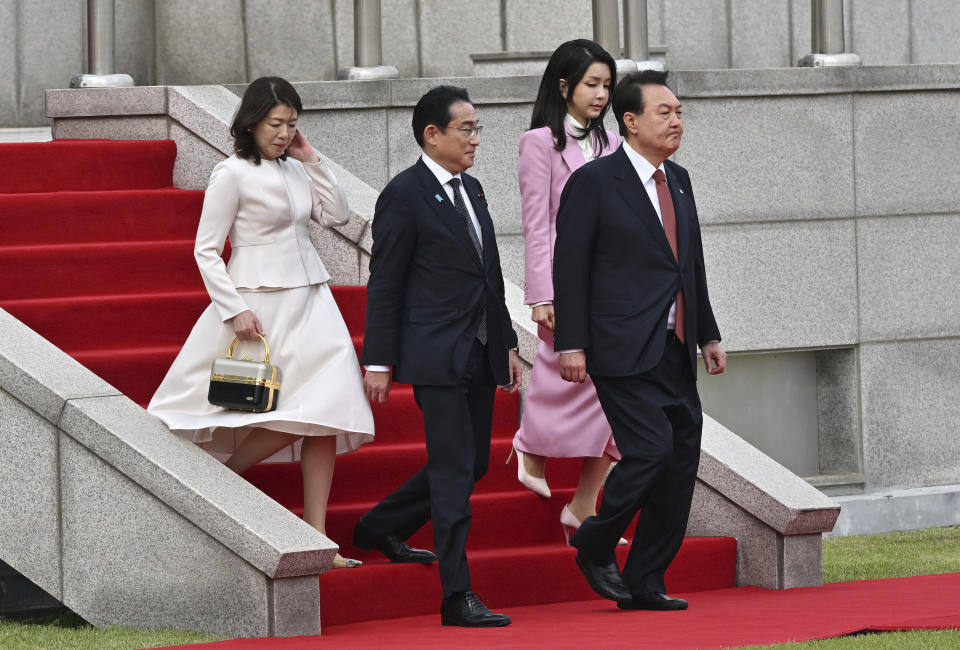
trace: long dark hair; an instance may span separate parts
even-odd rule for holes
[[[568,97],[570,97],[590,66],[597,62],[604,63],[609,67],[611,76],[610,85],[611,96],[616,83],[616,67],[613,57],[596,42],[585,39],[576,39],[561,44],[552,54],[542,77],[533,111],[530,129],[546,126],[550,128],[555,141],[555,149],[560,152],[565,148],[567,135],[564,126],[564,119],[568,111],[568,105],[560,90],[560,80],[566,80]],[[608,145],[608,138],[603,123],[603,119],[612,102],[612,96],[596,119],[591,121],[587,128],[573,136],[580,140],[592,135],[596,156]]]
[[[298,115],[302,112],[302,103],[299,95],[289,82],[279,77],[262,77],[251,82],[245,91],[229,132],[234,139],[234,149],[237,155],[259,165],[261,160],[260,152],[255,141],[252,130],[276,106],[281,104],[286,105],[297,111]],[[285,152],[278,158],[286,160]]]

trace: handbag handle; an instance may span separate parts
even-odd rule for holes
[[[263,343],[265,352],[265,356],[262,362],[269,364],[270,362],[270,351],[269,346],[266,338],[261,334],[257,334]],[[228,349],[227,355],[226,359],[233,359],[233,354],[234,348],[239,339],[238,337],[235,337],[231,343]]]

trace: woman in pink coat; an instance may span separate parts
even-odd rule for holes
[[[552,54],[541,81],[529,130],[521,137],[519,148],[519,179],[525,250],[525,303],[532,306],[532,320],[537,322],[540,341],[528,389],[521,425],[513,441],[518,458],[518,480],[543,498],[551,495],[544,473],[546,457],[584,458],[579,483],[572,501],[564,507],[560,517],[566,537],[588,516],[596,515],[597,497],[611,463],[620,458],[590,377],[583,384],[562,381],[559,369],[559,355],[554,351],[553,334],[554,321],[552,271],[556,216],[562,191],[571,173],[585,163],[613,152],[619,144],[618,136],[602,126],[615,82],[615,64],[612,56],[592,40],[578,39],[561,44]]]

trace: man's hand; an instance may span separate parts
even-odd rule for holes
[[[533,321],[540,325],[552,330],[554,329],[554,322],[555,314],[553,304],[545,304],[543,305],[539,305],[533,308],[531,319]]]
[[[519,388],[522,383],[523,375],[523,367],[516,350],[509,350],[509,363],[510,383],[500,387],[501,390],[510,393],[514,392]]]
[[[370,401],[376,403],[384,403],[387,399],[390,390],[391,376],[391,371],[367,371],[364,377],[364,385],[365,391]]]
[[[561,376],[565,381],[583,383],[587,377],[585,361],[585,353],[581,351],[575,352],[560,353],[560,364]]]
[[[711,342],[704,345],[701,349],[706,371],[713,376],[725,372],[727,354],[723,351],[718,342]]]

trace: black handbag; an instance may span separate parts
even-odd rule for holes
[[[247,358],[233,359],[233,350],[239,338],[234,338],[229,347],[226,358],[215,359],[212,364],[208,394],[208,401],[212,404],[226,409],[250,412],[267,412],[276,410],[278,403],[281,373],[279,369],[270,363],[270,350],[266,338],[259,334],[264,346],[264,359],[260,363]]]

